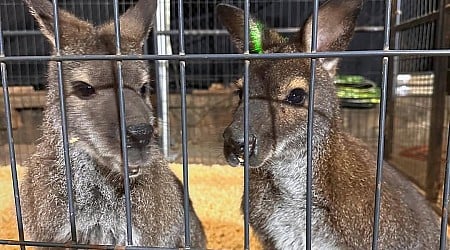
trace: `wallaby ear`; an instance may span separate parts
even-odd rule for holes
[[[357,17],[362,7],[362,0],[329,0],[320,6],[318,16],[317,51],[338,51],[346,49],[353,35]],[[300,31],[300,50],[304,52],[311,52],[312,28],[312,21],[313,17],[311,14]],[[338,60],[334,58],[323,59],[324,67],[328,70],[334,71],[337,65]]]
[[[140,48],[143,46],[144,42],[152,28],[153,22],[157,7],[157,0],[140,0],[132,7],[131,7],[123,14],[120,17],[121,36],[126,38],[134,42],[136,48]],[[114,22],[110,22],[102,27],[101,31],[110,33],[114,33]]]
[[[31,13],[40,25],[40,30],[53,46],[55,46],[54,16],[53,6],[51,2],[47,0],[25,0],[25,2],[29,8]],[[59,26],[60,42],[62,47],[74,34],[78,34],[81,32],[90,32],[93,28],[93,26],[87,22],[83,21],[79,19],[73,15],[67,12],[62,10],[58,10],[59,22]]]
[[[244,11],[241,9],[231,5],[225,4],[219,4],[217,7],[217,13],[219,18],[221,22],[229,32],[237,48],[242,51],[244,50]],[[263,24],[259,21],[250,16],[249,23],[249,40],[250,52],[255,53],[263,53],[263,51],[272,46],[281,43],[284,39],[281,35],[273,30],[265,28]]]

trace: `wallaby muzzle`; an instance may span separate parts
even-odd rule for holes
[[[248,150],[249,156],[249,163],[250,167],[259,167],[263,162],[267,160],[267,157],[273,153],[274,146],[277,144],[275,136],[277,133],[277,128],[273,126],[278,118],[277,111],[273,109],[279,105],[277,102],[264,98],[250,96],[249,105],[249,122],[250,120],[248,136],[249,144]],[[232,166],[244,165],[244,154],[245,150],[244,143],[244,106],[242,103],[236,110],[231,124],[225,129],[223,134],[224,144],[224,155],[228,163]]]
[[[150,140],[153,133],[153,126],[149,124],[143,123],[140,124],[127,126],[127,148],[130,148],[135,147],[140,148],[144,147],[150,143]]]
[[[127,140],[127,148],[129,156],[131,160],[136,159],[143,159],[146,153],[144,149],[151,142],[151,138],[154,130],[152,125],[145,123],[139,123],[141,124],[131,125],[127,126],[127,132],[126,136]],[[140,164],[134,164],[130,161],[129,168],[129,177],[137,177],[140,173]]]
[[[244,153],[245,153],[244,138],[244,132],[240,129],[236,129],[231,127],[231,125],[226,128],[223,134],[224,142],[224,152],[227,161],[230,165],[234,166],[243,165]],[[253,163],[257,153],[257,139],[255,135],[251,134],[249,136],[249,160]]]

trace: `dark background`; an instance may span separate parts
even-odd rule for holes
[[[24,7],[21,0],[0,0],[0,9],[1,24],[4,35],[5,52],[7,56],[49,55],[49,45],[38,31],[33,19]],[[313,1],[251,1],[251,13],[272,28],[299,28],[312,11]],[[221,61],[187,62],[186,73],[187,89],[204,89],[209,87],[211,83],[228,83],[240,75],[242,69],[240,61]],[[243,7],[243,1],[188,1],[184,1],[184,25],[186,31],[199,30],[223,30],[216,17],[215,7],[219,2],[224,2]],[[83,19],[99,24],[111,19],[113,14],[112,1],[102,0],[60,0],[59,5]],[[216,34],[185,34],[185,52],[191,54],[208,53],[230,53],[235,51],[227,33]],[[44,89],[45,62],[22,61],[8,63],[8,78],[10,86],[25,85],[32,85],[36,89]],[[381,58],[376,57],[343,58],[340,67],[340,74],[358,74],[363,75],[377,83],[381,82]],[[382,27],[384,23],[384,1],[378,0],[367,1],[357,22],[358,27]],[[383,43],[383,31],[357,31],[348,50],[381,50]],[[171,35],[172,49],[174,54],[178,53],[178,1],[171,1]],[[178,84],[178,66],[176,62],[170,62],[170,86],[172,91],[176,91]],[[119,2],[121,13],[136,1],[122,1]],[[148,52],[154,54],[153,37],[149,36]],[[286,32],[285,36],[292,36],[292,32]]]

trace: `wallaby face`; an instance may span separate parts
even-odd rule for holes
[[[62,61],[62,74],[68,127],[69,149],[74,214],[77,239],[72,239],[72,225],[70,220],[65,163],[66,153],[62,144],[61,118],[58,88],[58,66],[56,62],[49,62],[47,106],[44,110],[43,133],[36,150],[25,166],[27,170],[21,184],[21,197],[26,239],[43,242],[69,243],[75,241],[80,244],[103,244],[121,246],[130,245],[127,240],[128,226],[131,226],[132,244],[136,246],[179,248],[184,247],[184,213],[182,184],[170,170],[156,143],[155,120],[149,96],[151,78],[146,61],[122,61],[123,91],[125,102],[126,142],[130,180],[131,221],[127,221],[125,205],[124,178],[120,133],[117,62],[113,61],[80,61]],[[115,45],[114,24],[110,22],[96,27],[64,11],[59,9],[60,55],[116,54]],[[142,54],[143,44],[150,30],[156,9],[157,0],[140,0],[120,17],[121,33],[121,53],[126,54]],[[55,48],[53,55],[57,52],[53,28],[54,16],[51,2],[47,0],[25,0],[30,11],[38,22],[43,33]],[[206,248],[206,238],[202,225],[191,205],[189,209],[192,248]]]
[[[250,168],[249,201],[250,223],[265,249],[306,249],[306,190],[307,142],[307,120],[309,103],[310,59],[282,59],[278,60],[254,60],[250,62],[249,87],[249,162]],[[333,81],[338,61],[333,58],[317,59],[315,85],[312,162],[312,210],[311,243],[312,249],[370,249],[372,241],[376,159],[363,143],[342,131],[338,102]],[[378,249],[437,249],[439,242],[439,229],[437,217],[432,208],[411,183],[389,165],[384,163]],[[362,6],[362,0],[329,0],[319,7],[317,51],[330,51],[345,50],[352,36],[356,19]],[[287,39],[270,29],[265,29],[259,21],[250,18],[250,51],[260,53],[276,53],[309,52],[311,47],[311,31],[312,17],[310,17],[295,38]],[[242,99],[234,114],[233,121],[224,131],[224,153],[229,165],[241,165],[244,153],[243,106]],[[244,30],[244,11],[229,5],[219,5],[217,11],[220,19],[229,32],[238,49],[243,50]]]
[[[310,63],[308,59],[296,59],[292,60],[260,61],[250,64],[250,82],[251,86],[249,92],[250,118],[252,125],[249,132],[250,148],[250,167],[258,167],[269,159],[274,159],[285,156],[287,148],[296,148],[306,150],[306,133],[308,109],[308,96],[310,76]],[[331,76],[319,64],[316,79],[321,79],[316,83],[315,119],[320,122],[320,127],[315,127],[315,131],[331,128],[331,119],[335,114],[337,102],[329,102],[330,97],[334,92]],[[237,166],[239,158],[243,158],[243,111],[244,107],[242,100],[235,113],[233,123],[224,131],[225,145],[225,154],[229,163]],[[280,52],[292,52],[292,46],[286,45],[276,49]],[[320,143],[322,137],[314,137],[316,143]]]
[[[117,65],[115,61],[69,61],[63,63],[63,81],[67,106],[69,137],[72,142],[78,144],[104,166],[108,166],[107,173],[123,173],[122,155],[120,140],[120,131]],[[155,153],[155,144],[154,121],[152,109],[149,99],[150,79],[147,61],[123,61],[123,77],[127,134],[127,146],[129,158],[130,177],[138,176],[141,168],[151,166],[151,155]],[[115,44],[114,26],[112,22],[96,27],[66,12],[61,9],[59,20],[61,54],[115,54]],[[122,53],[127,54],[142,54],[142,47],[151,27],[153,14],[143,15],[138,8],[132,8],[120,17]],[[52,4],[48,1],[29,1],[27,2],[40,26],[42,31],[51,43],[55,45],[54,23]],[[54,92],[54,102],[59,101],[57,94],[57,73],[56,63],[52,62],[49,68],[49,91]],[[153,1],[142,7],[151,13],[155,13],[156,5]]]
[[[306,131],[309,100],[308,96],[310,77],[310,59],[286,59],[282,60],[258,60],[250,63],[250,118],[252,125],[249,132],[250,148],[250,167],[258,167],[270,158],[286,157],[286,149],[294,147],[300,150],[306,150]],[[345,49],[350,40],[355,24],[355,20],[359,12],[361,1],[331,1],[322,6],[319,13],[319,28],[318,51],[339,50]],[[319,59],[317,65],[315,87],[316,96],[314,107],[316,121],[314,131],[318,134],[314,138],[316,145],[325,139],[324,132],[329,131],[337,114],[338,102],[335,96],[335,88],[333,84],[333,78],[335,74],[337,59]],[[264,28],[258,20],[250,19],[250,31],[258,30],[260,42],[252,41],[250,46],[253,51],[256,43],[261,43],[263,53],[278,53],[309,52],[311,47],[311,31],[312,17],[310,17],[298,35],[293,39],[289,40],[272,30]],[[235,113],[233,122],[224,132],[225,143],[224,148],[228,162],[232,165],[237,165],[243,156],[243,104],[241,103]],[[242,49],[244,31],[242,26],[244,11],[228,5],[219,5],[218,10],[219,16],[223,24],[229,31],[235,43]],[[333,29],[326,25],[330,18],[341,22],[333,21]],[[343,4],[347,8],[336,8]]]
[[[71,62],[64,66],[67,107],[69,119],[69,138],[79,144],[93,156],[103,165],[109,167],[106,171],[114,173],[123,173],[123,169],[120,136],[119,103],[118,99],[115,66],[115,62],[95,61],[93,62],[82,63],[77,67],[73,67],[74,71],[65,69],[71,68]],[[129,171],[131,177],[139,176],[140,168],[145,168],[152,164],[152,157],[157,151],[154,129],[154,119],[149,97],[149,76],[145,62],[124,62],[123,66],[126,131]]]

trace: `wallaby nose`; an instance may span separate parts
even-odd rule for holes
[[[140,124],[127,126],[127,143],[129,147],[143,147],[149,144],[153,131],[153,126],[149,125],[151,124],[142,123]]]
[[[229,127],[227,128],[226,128],[223,134],[226,153],[231,154],[232,154],[231,157],[236,158],[240,161],[243,159],[245,150],[244,138],[244,134],[242,133],[236,133]],[[255,153],[256,147],[256,143],[257,139],[255,135],[251,134],[249,136],[249,156],[253,156]],[[230,157],[230,155],[227,156]]]

